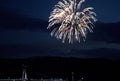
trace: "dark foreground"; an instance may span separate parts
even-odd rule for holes
[[[118,60],[100,59],[87,59],[71,58],[53,57],[33,57],[35,58],[19,59],[0,59],[0,78],[21,78],[22,74],[23,65],[25,68],[26,66],[28,77],[29,78],[37,79],[46,78],[62,78],[66,79],[71,80],[72,72],[74,72],[74,79],[77,80],[81,78],[82,77],[84,77],[84,80],[82,81],[112,81],[112,80],[116,81],[120,81],[119,75],[120,71],[120,61]]]

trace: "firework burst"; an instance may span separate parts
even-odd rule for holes
[[[96,17],[95,19],[96,13],[92,11],[94,9],[91,7],[85,8],[82,10],[81,11],[81,6],[84,1],[85,3],[85,0],[80,0],[77,4],[76,0],[62,0],[64,1],[59,1],[57,5],[55,5],[55,7],[51,13],[49,19],[49,24],[47,28],[48,29],[52,27],[52,26],[56,24],[60,24],[60,26],[58,27],[54,27],[54,28],[51,32],[51,36],[55,36],[57,39],[61,39],[63,43],[64,43],[66,39],[69,43],[73,43],[73,41],[78,41],[79,43],[81,39],[81,37],[84,41],[86,37],[88,31],[93,32],[93,26],[95,25],[92,23],[97,21]]]

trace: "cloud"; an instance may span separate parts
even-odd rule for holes
[[[105,58],[116,59],[120,58],[120,54],[119,56],[120,50],[120,44],[114,43],[107,43],[103,41],[87,41],[83,43],[73,44],[64,44],[59,41],[55,39],[50,37],[49,33],[45,32],[29,32],[31,31],[26,32],[14,31],[14,34],[12,30],[12,32],[9,32],[7,37],[3,40],[3,42],[1,42],[0,47],[0,57],[19,58],[31,57],[36,56],[55,56],[70,57],[87,58]],[[13,36],[12,39],[10,39],[11,37],[12,36]],[[8,36],[9,38],[7,39]]]

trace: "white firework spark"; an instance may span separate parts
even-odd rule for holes
[[[87,31],[94,32],[92,31],[93,27],[94,24],[91,22],[95,22],[97,21],[96,17],[95,19],[96,13],[92,11],[94,9],[91,7],[85,8],[82,10],[80,10],[81,8],[82,3],[86,1],[84,0],[80,0],[77,4],[76,0],[62,0],[64,1],[59,1],[57,5],[55,5],[55,7],[51,13],[49,19],[49,24],[47,28],[48,29],[52,27],[52,26],[56,24],[60,24],[60,26],[58,27],[56,27],[52,30],[51,35],[51,36],[55,36],[57,39],[61,39],[64,44],[65,40],[68,40],[69,43],[73,43],[73,41],[77,41],[80,42],[81,38],[84,39],[86,38],[87,32]]]

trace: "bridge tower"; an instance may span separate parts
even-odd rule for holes
[[[23,65],[23,69],[22,76],[22,81],[27,81],[28,80],[27,76],[26,67],[27,66]]]

